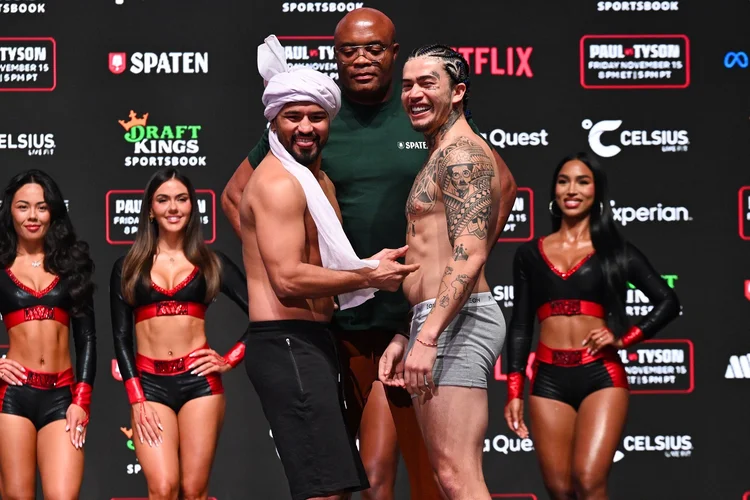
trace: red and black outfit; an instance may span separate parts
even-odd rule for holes
[[[205,278],[197,267],[185,279],[169,291],[153,283],[140,285],[136,288],[135,304],[127,304],[122,295],[122,265],[125,257],[120,257],[113,267],[110,283],[110,301],[116,358],[131,405],[138,402],[151,401],[167,405],[176,413],[191,399],[224,393],[220,373],[211,373],[204,376],[191,374],[187,367],[195,359],[188,356],[164,360],[155,360],[134,352],[133,343],[134,324],[154,317],[186,315],[203,319],[209,304],[205,303],[206,287]],[[216,252],[221,264],[221,292],[241,307],[246,315],[248,311],[248,295],[245,275],[224,253]],[[243,360],[249,332],[247,328],[241,338],[223,358],[233,368]],[[207,344],[199,349],[208,348]]]
[[[41,372],[26,368],[26,379],[21,386],[10,385],[0,381],[0,412],[22,416],[31,420],[37,430],[54,421],[65,420],[68,407],[73,403],[83,408],[86,414],[84,426],[89,420],[92,389],[96,371],[96,343],[93,301],[86,304],[78,314],[71,314],[73,304],[68,289],[68,280],[55,277],[52,283],[43,290],[38,292],[23,284],[8,268],[0,273],[0,312],[7,330],[27,321],[56,321],[70,328],[73,336],[76,360],[75,377],[72,367],[60,373]]]
[[[514,308],[508,335],[508,400],[523,397],[524,374],[531,347],[534,327],[533,318],[535,313],[540,323],[550,316],[586,315],[606,319],[607,313],[605,305],[613,302],[606,299],[609,293],[601,264],[594,251],[565,273],[558,271],[544,254],[542,238],[523,244],[516,252],[514,262]],[[552,349],[539,342],[534,361],[531,394],[564,402],[577,409],[585,397],[598,390],[608,387],[628,387],[626,373],[616,350],[610,345],[593,355],[587,354],[587,349]],[[626,279],[642,291],[654,306],[650,313],[622,336],[625,347],[652,337],[679,314],[680,306],[677,296],[635,246],[626,243]]]

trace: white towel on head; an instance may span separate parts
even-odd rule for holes
[[[287,104],[297,102],[314,102],[325,109],[332,121],[341,106],[340,90],[334,81],[326,75],[310,69],[300,69],[292,71],[288,68],[283,48],[274,35],[270,35],[258,49],[258,67],[260,73],[267,82],[263,96],[264,114],[269,121],[274,119],[280,110]],[[352,270],[366,267],[375,268],[379,265],[379,260],[362,260],[357,256],[344,232],[333,207],[328,200],[318,181],[308,168],[298,163],[279,141],[275,132],[269,130],[269,140],[271,152],[281,163],[300,183],[306,196],[307,206],[318,231],[318,241],[323,267],[335,270]],[[358,306],[373,297],[377,289],[369,288],[339,295],[339,306],[341,310]]]

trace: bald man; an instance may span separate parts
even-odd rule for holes
[[[383,248],[400,248],[405,244],[406,226],[404,211],[411,184],[428,156],[423,135],[413,130],[400,104],[401,88],[393,83],[394,63],[399,52],[392,21],[380,11],[363,7],[347,14],[336,27],[334,42],[343,103],[340,113],[330,126],[330,138],[322,154],[322,169],[334,184],[346,234],[358,255],[372,255]],[[350,375],[345,381],[348,425],[353,435],[359,431],[361,456],[372,488],[361,493],[363,500],[393,500],[399,447],[404,458],[410,481],[412,499],[433,500],[442,496],[435,480],[408,393],[400,388],[384,388],[378,380],[378,365],[380,357],[395,334],[408,335],[408,303],[400,290],[392,293],[380,290],[374,298],[356,308],[336,312],[334,319],[335,332],[341,343],[343,370]],[[269,150],[267,131],[232,176],[222,195],[222,208],[239,235],[239,205],[243,191],[253,171]],[[504,226],[515,198],[516,185],[512,176],[502,159],[493,151],[501,187],[501,200],[497,222],[500,229]]]

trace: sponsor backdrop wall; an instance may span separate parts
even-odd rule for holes
[[[511,218],[488,264],[488,280],[509,321],[513,305],[511,258],[518,245],[548,232],[549,176],[560,157],[577,150],[592,149],[610,174],[614,214],[625,235],[644,251],[683,302],[683,315],[652,341],[621,352],[633,390],[629,419],[610,474],[612,499],[742,499],[750,489],[747,412],[750,383],[750,263],[750,172],[748,161],[748,64],[748,1],[508,2],[473,0],[422,3],[373,0],[365,5],[380,8],[394,19],[402,49],[398,72],[408,51],[421,44],[440,41],[460,49],[472,66],[472,108],[476,122],[511,168],[520,187]],[[25,168],[44,168],[60,182],[79,234],[90,243],[97,266],[97,317],[99,362],[88,441],[82,499],[146,497],[145,479],[133,451],[127,401],[113,358],[107,291],[111,264],[127,250],[137,226],[140,190],[159,165],[180,164],[199,190],[199,205],[206,239],[240,263],[239,243],[221,212],[219,202],[222,187],[265,128],[261,104],[262,82],[256,70],[256,46],[271,32],[283,39],[291,64],[311,65],[336,77],[331,35],[339,18],[362,2],[317,2],[173,0],[107,0],[83,2],[0,0],[0,185]],[[209,491],[218,500],[289,498],[284,475],[254,390],[241,368],[225,376],[228,408]],[[519,440],[507,429],[502,416],[505,370],[500,359],[490,389],[490,422],[484,446],[485,475],[496,498],[546,499],[531,440]],[[223,297],[208,311],[207,328],[211,344],[220,352],[232,344],[246,319]],[[628,314],[635,322],[652,307],[638,289],[628,291]],[[397,498],[409,498],[404,469],[400,469]],[[382,147],[420,147],[397,139]]]

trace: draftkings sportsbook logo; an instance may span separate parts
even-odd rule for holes
[[[44,14],[46,11],[46,3],[35,0],[0,0],[0,16],[8,14]]]
[[[315,70],[324,73],[336,81],[338,78],[338,72],[333,43],[333,36],[277,36],[283,45],[288,66],[292,68],[298,68],[302,67]]]
[[[635,287],[632,283],[627,283],[628,288],[626,292],[626,314],[631,317],[639,317],[646,316],[654,307],[650,302],[649,298],[640,290]],[[669,287],[674,289],[675,285],[678,280],[678,275],[661,275],[662,279],[664,279]]]
[[[53,91],[56,86],[56,43],[54,38],[24,38],[13,37],[9,38],[0,38],[0,91]]]
[[[688,87],[690,82],[690,65],[689,38],[684,35],[586,35],[580,39],[580,82],[583,87],[589,89],[680,89]]]
[[[126,447],[131,451],[135,452],[135,446],[133,441],[134,433],[133,429],[125,427],[120,427],[120,430],[126,438]],[[131,475],[140,473],[142,469],[136,458],[136,463],[128,463],[126,466],[126,470],[127,474]]]
[[[130,55],[130,65],[127,64],[127,52],[110,52],[108,59],[109,70],[114,74],[120,74],[128,70],[133,74],[208,74],[208,52],[163,52],[159,53],[149,52],[135,52]]]
[[[106,241],[113,245],[133,243],[138,230],[143,190],[111,190],[106,195]],[[214,191],[209,189],[196,189],[197,205],[193,210],[198,210],[201,225],[206,243],[213,243],[216,238],[216,197]]]
[[[158,167],[167,167],[206,166],[206,156],[200,156],[199,137],[202,126],[185,124],[173,125],[158,125],[148,124],[149,113],[145,113],[139,118],[136,112],[131,110],[129,114],[129,121],[118,120],[119,125],[125,130],[124,138],[126,142],[133,145],[133,153],[125,158],[125,166]]]
[[[597,11],[602,12],[654,12],[679,11],[679,1],[599,1],[597,4]]]
[[[519,242],[530,241],[534,236],[534,198],[532,189],[527,187],[518,187],[515,201],[510,214],[502,232],[498,240],[500,242]]]
[[[54,154],[56,146],[54,134],[50,133],[45,134],[41,133],[32,133],[12,134],[0,133],[0,151],[5,150],[10,150],[21,151],[25,153],[29,156],[50,156]]]
[[[282,13],[341,13],[350,12],[356,9],[364,7],[364,2],[319,2],[282,2]]]
[[[660,147],[662,152],[686,152],[690,143],[687,130],[619,130],[622,124],[622,120],[603,120],[596,123],[589,119],[584,119],[581,124],[582,128],[589,131],[588,140],[591,149],[598,155],[605,158],[613,157],[622,151],[622,147],[630,147],[653,146]],[[607,133],[619,131],[619,147],[613,139],[605,140],[602,136]]]

